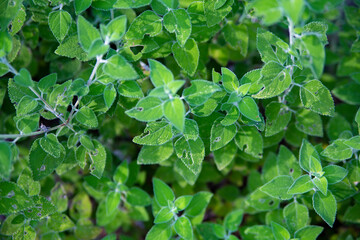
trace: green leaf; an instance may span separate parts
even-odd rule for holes
[[[150,78],[152,82],[155,87],[159,87],[167,84],[174,81],[174,77],[172,72],[160,62],[155,60],[149,59],[148,62],[149,62],[150,72]]]
[[[12,39],[10,34],[5,30],[0,32],[0,57],[3,57],[10,53],[13,47]],[[6,29],[8,27],[6,26],[2,29]],[[6,3],[5,1],[4,3]],[[3,4],[2,6],[4,6]]]
[[[229,213],[225,216],[224,223],[225,228],[230,231],[233,232],[238,231],[238,229],[242,221],[244,212],[242,209],[238,209],[240,210],[234,210]]]
[[[59,158],[60,156],[65,154],[65,149],[62,145],[58,140],[55,134],[50,133],[40,139],[40,145],[43,150],[48,154],[54,157],[55,158]]]
[[[154,222],[156,224],[169,222],[174,216],[174,214],[169,207],[162,207],[155,217]]]
[[[86,106],[83,106],[75,115],[75,119],[81,124],[86,126],[90,128],[96,128],[98,125],[98,121],[96,116],[92,109]]]
[[[87,52],[91,49],[90,48],[94,41],[101,38],[99,31],[89,22],[83,17],[80,15],[79,17],[78,15],[77,28],[79,41],[83,49]]]
[[[16,126],[18,130],[22,133],[27,134],[35,131],[39,128],[39,124],[40,116],[38,113],[33,113],[35,114],[26,115],[22,117],[18,118],[16,118]]]
[[[163,115],[163,104],[161,100],[158,98],[149,96],[142,99],[137,103],[135,107],[125,112],[127,115],[140,121],[153,121],[158,119],[162,117]]]
[[[73,228],[76,226],[66,214],[56,213],[50,216],[49,215],[49,220],[47,221],[48,227],[54,231],[58,232],[62,232]]]
[[[317,35],[307,34],[302,36],[300,40],[301,42],[302,49],[299,51],[304,51],[304,55],[301,55],[302,61],[305,67],[309,67],[312,72],[315,78],[319,79],[322,75],[325,62],[325,51],[323,43],[321,41]]]
[[[352,81],[346,84],[339,85],[332,90],[332,94],[333,93],[335,97],[348,104],[355,105],[359,105],[360,103],[360,97],[358,93],[360,90],[360,86],[359,84],[354,82],[355,81]],[[347,63],[348,65],[353,64],[351,63]]]
[[[0,177],[5,179],[9,179],[12,167],[12,153],[10,144],[6,142],[2,141],[0,141]]]
[[[221,91],[221,88],[217,85],[209,81],[203,80],[195,80],[191,81],[191,86],[187,88],[183,91],[183,95],[182,95],[187,102],[191,105],[194,106],[198,106],[204,104],[212,95],[214,93],[218,91]]]
[[[167,101],[163,104],[163,112],[168,121],[170,121],[172,125],[182,132],[184,131],[185,121],[185,107],[183,102],[178,96],[174,98]]]
[[[92,0],[74,0],[74,4],[75,10],[76,15],[78,15],[82,12],[84,11],[91,6]]]
[[[180,158],[187,168],[191,171],[196,175],[200,173],[203,159],[204,159],[205,153],[205,149],[204,144],[201,138],[199,137],[195,140],[188,139],[188,141],[185,137],[181,137],[175,142],[174,147],[178,158]]]
[[[138,78],[139,77],[137,73],[134,69],[132,65],[126,61],[126,60],[123,56],[116,54],[106,60],[106,62],[103,66],[103,71],[110,76],[118,80],[134,80]]]
[[[118,87],[118,93],[123,96],[127,97],[136,98],[143,98],[144,96],[144,95],[140,86],[139,85],[136,81],[121,81]]]
[[[90,152],[89,155],[91,161],[90,168],[90,173],[99,179],[102,177],[103,172],[105,168],[106,160],[106,151],[102,144],[98,141],[97,140],[93,140],[93,143],[95,147],[95,151],[94,152]]]
[[[38,180],[42,179],[50,174],[63,162],[65,155],[65,149],[62,150],[64,151],[60,151],[60,157],[56,158],[46,152],[41,148],[40,143],[40,139],[36,139],[33,143],[30,150],[29,159],[29,164],[31,169],[33,173],[33,178],[34,180]]]
[[[115,182],[119,184],[125,184],[129,176],[129,167],[127,161],[123,161],[116,169],[114,173],[113,178],[114,182]]]
[[[193,197],[190,203],[186,209],[185,210],[185,215],[189,217],[194,217],[199,215],[205,212],[206,208],[210,201],[213,195],[212,193],[208,192],[197,192]]]
[[[163,22],[164,26],[169,32],[174,33],[176,34],[176,38],[178,43],[182,48],[190,36],[192,27],[189,15],[184,9],[177,9],[175,10],[171,10],[166,14],[164,15]]]
[[[136,206],[146,206],[150,205],[152,201],[151,198],[148,193],[141,189],[137,187],[133,187],[128,191],[127,192],[126,199],[131,205]]]
[[[153,226],[147,234],[145,240],[169,240],[172,235],[172,226],[166,223],[162,223],[164,224],[157,224]]]
[[[108,108],[110,108],[114,102],[116,97],[116,90],[113,84],[111,83],[107,85],[104,90],[104,96],[103,94],[105,102],[105,103]]]
[[[318,236],[323,231],[323,227],[317,226],[311,226],[311,225],[302,228],[295,232],[295,238],[302,240],[316,240]]]
[[[254,99],[248,96],[245,96],[239,103],[239,109],[241,113],[242,114],[246,117],[253,121],[260,122],[261,120],[259,110],[257,105]]]
[[[215,163],[218,170],[220,171],[227,167],[234,159],[236,155],[237,151],[237,147],[234,141],[232,141],[224,147],[217,150],[213,152],[214,156]]]
[[[305,133],[306,134],[312,136],[322,137],[323,135],[323,126],[321,118],[318,114],[309,110],[305,109],[299,109],[295,114],[295,118],[296,120],[295,125],[298,130]]]
[[[18,178],[17,181],[18,186],[19,186],[30,196],[39,195],[41,188],[40,182],[36,181],[33,180],[33,175],[30,169],[29,168],[25,168],[21,173]]]
[[[276,102],[272,102],[266,106],[265,114],[266,118],[266,122],[265,135],[267,137],[272,136],[280,132],[285,129],[288,125],[291,119],[292,113],[290,112],[285,104]]]
[[[35,99],[29,96],[25,96],[22,98],[21,99],[16,108],[16,114],[17,116],[26,115],[32,113],[38,106],[38,101]]]
[[[66,11],[62,10],[58,10],[60,11],[54,11],[49,14],[49,18],[48,21],[49,27],[55,37],[58,41],[58,42],[62,42],[67,35],[71,25],[72,21],[71,15]]]
[[[257,189],[251,193],[248,199],[250,206],[260,211],[268,211],[273,210],[278,208],[280,201],[279,199],[275,198],[274,198],[258,189]]]
[[[338,161],[345,160],[351,158],[353,154],[353,149],[344,143],[346,141],[343,139],[337,139],[323,150],[321,153],[322,156],[329,158],[333,160]]]
[[[337,183],[341,181],[347,176],[348,172],[346,169],[336,165],[330,165],[323,168],[324,174],[323,176],[327,178],[328,184],[333,184]]]
[[[181,68],[187,73],[192,76],[194,75],[197,69],[199,63],[199,59],[200,53],[197,44],[195,40],[191,38],[189,38],[186,42],[184,46],[182,48],[178,43],[174,43],[172,47],[172,52],[176,61]]]
[[[261,158],[262,157],[263,149],[263,139],[261,135],[255,127],[249,126],[241,126],[238,131],[235,137],[235,142],[239,149],[245,153],[250,155],[253,157],[257,158]]]
[[[22,86],[27,87],[34,87],[35,84],[34,83],[31,77],[31,75],[29,71],[27,69],[23,68],[22,68],[17,75],[15,75],[14,79],[15,83],[16,83]]]
[[[117,17],[112,20],[105,26],[106,25],[101,25],[100,28],[103,39],[105,39],[105,42],[113,42],[121,40],[124,35],[126,31],[127,20],[126,16],[122,15],[122,16]]]
[[[188,195],[184,195],[186,196],[181,196],[174,201],[174,204],[178,211],[182,211],[183,210],[188,206],[191,201],[193,197],[194,196]]]
[[[281,175],[283,176],[278,176],[272,179],[272,180],[261,187],[260,190],[269,195],[275,198],[280,198],[278,199],[286,200],[290,199],[294,196],[293,195],[288,193],[289,188],[293,183],[292,177],[287,175]]]
[[[97,56],[101,56],[105,54],[109,49],[109,45],[105,44],[104,43],[101,39],[96,39],[91,45],[88,51],[88,58],[91,59]]]
[[[309,213],[308,208],[304,205],[297,202],[293,202],[289,204],[283,209],[283,215],[285,219],[286,224],[291,233],[293,233],[307,225],[309,221]]]
[[[261,58],[261,60],[265,63],[267,63],[271,61],[274,61],[280,64],[284,63],[288,56],[286,52],[289,48],[288,44],[286,43],[281,39],[272,33],[268,31],[258,27],[257,32],[257,48],[260,54]],[[272,2],[273,0],[269,1]],[[263,5],[266,6],[266,4]]]
[[[210,147],[210,151],[214,151],[219,149],[223,147],[229,143],[235,136],[237,128],[235,124],[227,126],[224,126],[219,122],[223,119],[219,118],[213,123],[213,124],[211,128]]]
[[[57,79],[57,73],[52,73],[40,79],[38,83],[38,87],[40,91],[45,92],[50,88],[54,86],[55,86]]]
[[[240,50],[241,55],[245,56],[247,55],[248,47],[248,42],[249,38],[248,29],[246,25],[245,24],[241,24],[237,25],[233,22],[232,21],[228,21],[224,27],[222,31],[225,39],[233,49]]]
[[[310,176],[308,175],[302,175],[294,181],[294,183],[289,187],[288,192],[290,194],[302,194],[314,189],[315,186]]]
[[[221,68],[222,76],[222,84],[226,91],[229,93],[237,91],[237,90],[239,87],[239,83],[238,79],[234,73],[230,70],[227,68],[223,68],[225,67]]]
[[[111,191],[107,194],[106,199],[106,210],[107,214],[110,214],[115,211],[118,207],[120,203],[121,199],[121,193],[117,191]]]
[[[226,230],[224,226],[219,224],[214,223],[212,224],[211,225],[213,232],[216,236],[217,237],[223,239],[226,237]]]
[[[151,2],[151,0],[139,0],[135,1],[131,0],[122,0],[120,1],[116,1],[116,2],[113,7],[115,8],[124,9],[139,8],[150,4]]]
[[[0,63],[0,77],[1,77],[7,73],[9,72],[9,68],[6,64],[2,63]]]
[[[344,141],[344,145],[345,144],[352,148],[352,149],[359,150],[360,150],[360,136],[358,135],[359,136],[355,136],[349,139]]]
[[[272,61],[266,63],[261,70],[261,74],[263,77],[260,83],[262,83],[263,87],[261,91],[254,95],[252,96],[255,98],[259,98],[261,99],[274,97],[279,95],[285,91],[287,89],[288,89],[291,83],[291,78],[288,69],[283,67],[282,65],[276,62]]]
[[[192,240],[193,238],[193,232],[191,223],[189,219],[185,216],[181,216],[181,217],[177,219],[174,225],[174,228],[177,234],[182,238],[186,240]]]
[[[87,149],[91,151],[95,151],[95,147],[90,137],[86,135],[82,135],[80,138],[80,142],[82,146],[83,146]]]
[[[327,194],[328,186],[328,182],[326,178],[326,177],[323,176],[319,178],[317,177],[316,177],[313,179],[312,180],[315,185],[317,188],[318,189],[325,195]]]
[[[146,146],[146,145],[142,147],[139,154],[138,153],[137,163],[140,164],[156,164],[162,162],[166,160],[173,154],[174,150],[172,141],[170,141],[162,145],[156,146]]]
[[[148,123],[145,129],[143,134],[139,136],[136,136],[133,140],[133,142],[142,145],[149,145],[154,146],[161,145],[171,140],[173,136],[172,129],[172,125],[165,121],[162,121],[158,122],[152,122]]]
[[[329,116],[333,116],[334,114],[335,109],[333,99],[332,99],[330,91],[318,80],[312,80],[304,84],[300,89],[300,94],[301,100],[304,106],[315,112],[320,114]]]
[[[337,209],[337,204],[335,199],[333,195],[330,191],[328,191],[326,196],[320,192],[315,192],[313,196],[313,205],[314,209],[319,216],[331,227],[332,227],[335,220],[336,213]]]
[[[12,182],[11,182],[4,181],[0,182],[0,198],[1,202],[0,207],[0,214],[4,215],[8,215],[14,213],[24,210],[33,206],[34,204],[33,200],[25,193],[23,189],[22,189],[14,183]]]
[[[58,46],[58,47],[55,51],[56,54],[58,55],[67,57],[72,58],[76,58],[82,61],[86,61],[89,59],[87,54],[80,45],[79,42],[78,36],[77,35],[73,35],[68,37]]]
[[[171,202],[175,200],[175,196],[171,188],[165,183],[161,180],[157,178],[153,178],[153,186],[154,196],[157,202],[160,206],[164,206],[164,207],[168,206],[168,201],[172,201]]]
[[[270,25],[275,23],[279,21],[282,16],[282,9],[279,5],[279,2],[276,0],[256,0],[250,3],[248,7],[249,8],[253,8],[255,12],[255,16],[260,17],[262,17],[262,23],[266,25]]]
[[[234,0],[227,0],[220,8],[216,1],[204,1],[204,8],[207,25],[209,27],[219,24],[229,13],[232,9],[232,5],[234,4]]]
[[[271,226],[272,230],[275,240],[289,240],[290,238],[290,234],[286,228],[279,224],[275,222],[271,222]]]
[[[162,19],[158,16],[152,11],[147,10],[140,14],[132,23],[125,36],[126,40],[132,40],[143,39],[145,34],[150,35],[148,36],[153,37],[159,34],[162,30]]]
[[[322,177],[323,173],[320,158],[318,153],[314,147],[307,140],[303,139],[302,144],[300,150],[300,155],[299,159],[300,167],[307,172],[312,174],[316,174]]]
[[[295,25],[298,23],[299,18],[300,18],[303,11],[304,10],[305,2],[304,0],[297,0],[293,1],[281,0],[281,6],[283,9],[285,13],[292,21]]]

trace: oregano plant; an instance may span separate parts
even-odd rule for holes
[[[135,239],[158,240],[180,239],[271,240],[360,239],[359,151],[360,147],[360,1],[338,0],[41,0],[0,0],[0,239]]]

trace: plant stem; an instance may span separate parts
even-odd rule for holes
[[[93,82],[94,78],[96,74],[96,72],[100,65],[103,61],[103,55],[100,55],[96,57],[96,62],[89,78],[87,82],[87,86],[89,87]],[[69,124],[71,122],[74,116],[74,114],[78,105],[79,105],[82,98],[82,96],[80,96],[75,103],[69,115],[68,120]]]
[[[56,130],[64,126],[65,126],[64,122],[63,124],[58,125],[54,127],[50,128],[46,130],[42,130],[33,132],[32,133],[24,134],[0,134],[0,139],[14,139],[16,140],[17,138],[26,137],[34,136],[49,132],[55,130]]]

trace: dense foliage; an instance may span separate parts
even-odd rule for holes
[[[0,238],[5,239],[141,239],[267,240],[360,239],[360,196],[358,186],[360,179],[359,155],[360,145],[360,1],[325,0],[56,0],[0,0],[0,190]]]

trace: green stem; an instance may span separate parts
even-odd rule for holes
[[[15,139],[25,137],[35,136],[38,135],[52,131],[56,130],[64,126],[65,126],[65,124],[61,124],[54,127],[50,128],[46,130],[42,130],[33,132],[32,133],[24,134],[0,134],[0,139]]]
[[[87,86],[89,87],[94,81],[94,78],[96,74],[96,72],[100,65],[103,61],[103,55],[100,55],[96,57],[96,62],[93,69],[91,74],[87,82]],[[82,96],[80,96],[77,100],[72,109],[70,113],[68,119],[68,121],[70,124],[74,116],[74,114],[78,105],[79,105],[82,98]]]

